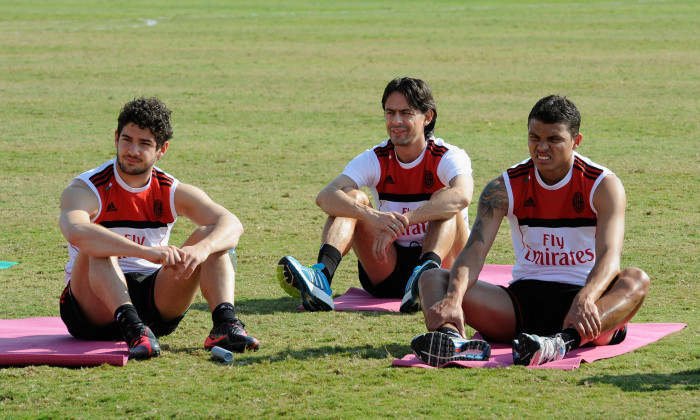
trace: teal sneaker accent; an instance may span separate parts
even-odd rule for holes
[[[278,268],[278,280],[283,289],[293,296],[294,296],[290,291],[298,290],[299,294],[295,297],[301,297],[304,308],[309,311],[329,311],[334,310],[334,305],[332,297],[332,290],[324,274],[321,272],[322,264],[317,264],[310,267],[303,266],[294,258],[290,256],[286,256],[279,261]]]
[[[400,312],[405,313],[413,313],[419,311],[421,308],[418,286],[418,281],[421,275],[426,271],[433,268],[439,268],[438,263],[432,260],[428,260],[415,268],[406,285],[405,294],[402,300],[400,308]]]

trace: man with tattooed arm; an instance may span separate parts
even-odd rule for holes
[[[424,272],[418,281],[418,291],[428,332],[414,338],[410,346],[419,358],[435,367],[452,360],[479,359],[469,350],[487,347],[482,340],[465,340],[465,323],[478,331],[488,340],[503,343],[512,342],[514,363],[520,365],[538,365],[563,358],[566,353],[580,346],[616,344],[625,339],[627,324],[641,306],[649,291],[650,279],[640,268],[619,269],[624,232],[626,197],[620,180],[608,169],[577,153],[583,137],[579,131],[581,117],[575,105],[567,97],[549,96],[538,101],[528,116],[528,146],[531,157],[511,167],[489,183],[480,196],[476,218],[466,245],[450,270],[436,269]],[[498,286],[477,280],[504,217],[508,219],[516,259],[508,287]]]

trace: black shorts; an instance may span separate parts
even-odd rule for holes
[[[516,334],[524,333],[535,334],[542,336],[552,335],[562,331],[564,318],[568,312],[575,297],[582,288],[582,286],[535,280],[518,280],[507,287],[501,286],[509,295],[512,301],[516,318]]]
[[[142,320],[152,331],[157,337],[170,334],[176,329],[185,314],[170,321],[164,321],[155,305],[154,289],[155,281],[158,271],[151,274],[137,273],[125,273],[129,294],[132,302]],[[124,340],[120,330],[115,322],[102,326],[97,326],[92,324],[84,318],[79,304],[70,290],[70,282],[68,282],[60,298],[60,315],[70,334],[77,338],[87,340],[114,341]]]
[[[422,246],[403,247],[395,244],[397,255],[397,260],[393,272],[385,279],[376,285],[373,285],[367,273],[358,260],[358,269],[359,279],[363,289],[375,297],[380,298],[403,298],[407,282],[413,271],[418,264],[422,251]]]

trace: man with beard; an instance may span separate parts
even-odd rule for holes
[[[119,115],[115,136],[116,158],[77,176],[61,194],[59,225],[68,242],[69,260],[65,267],[66,286],[60,299],[61,316],[70,333],[77,338],[89,340],[126,340],[131,358],[140,359],[158,356],[161,350],[157,338],[174,331],[200,290],[209,304],[214,327],[203,345],[208,349],[218,346],[237,352],[259,349],[259,341],[248,335],[233,309],[235,273],[226,250],[236,247],[243,228],[238,218],[194,186],[181,183],[175,178],[154,166],[165,154],[173,134],[170,122],[171,111],[157,98],[138,98],[126,104]],[[169,235],[178,215],[185,216],[198,226],[181,247],[168,244]]]

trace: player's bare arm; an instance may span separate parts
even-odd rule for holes
[[[140,245],[97,224],[91,223],[91,219],[98,213],[99,202],[95,194],[81,181],[76,181],[64,190],[61,196],[60,203],[61,212],[59,218],[59,227],[69,243],[77,247],[83,252],[94,257],[128,256],[142,258],[155,263],[159,263],[167,266],[177,264],[181,258],[181,254],[177,248],[170,246],[153,248]]]
[[[482,191],[479,200],[476,218],[466,245],[452,266],[447,293],[442,301],[438,302],[427,311],[425,319],[428,330],[432,331],[446,324],[453,324],[464,338],[465,335],[464,324],[464,314],[462,308],[462,301],[469,286],[476,282],[487,255],[494,241],[503,219],[507,213],[508,207],[508,197],[503,178],[499,176],[488,184]]]
[[[449,186],[432,195],[430,200],[413,210],[405,214],[409,221],[409,225],[413,225],[434,220],[443,220],[451,218],[460,212],[470,204],[473,193],[473,178],[469,175],[462,174],[456,176],[450,180]]]
[[[341,174],[320,191],[316,199],[316,203],[324,212],[333,217],[346,217],[361,220],[373,226],[378,230],[383,231],[395,238],[409,226],[408,220],[406,216],[396,212],[383,212],[375,209],[370,206],[363,205],[354,200],[344,192],[353,189],[360,189],[357,185],[351,178],[346,175]]]
[[[598,213],[598,219],[596,233],[596,262],[587,279],[586,284],[575,298],[571,308],[564,321],[565,326],[573,325],[583,339],[592,340],[601,333],[601,322],[596,303],[620,271],[620,262],[624,233],[626,198],[622,184],[615,175],[607,175],[596,190],[593,199],[593,203]]]
[[[243,232],[243,226],[238,218],[222,206],[211,200],[208,195],[198,188],[188,184],[179,184],[175,192],[175,207],[178,214],[186,217],[198,226],[207,228],[205,237],[195,244],[181,247],[184,255],[178,270],[178,277],[188,278],[194,271],[198,265],[204,261],[213,253],[227,250],[235,247],[238,243],[239,239]]]

